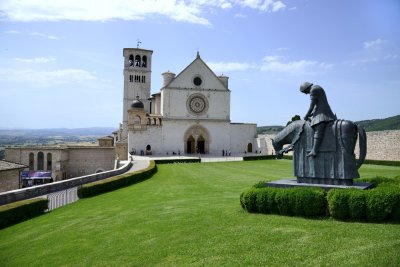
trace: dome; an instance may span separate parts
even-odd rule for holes
[[[144,108],[144,104],[140,101],[138,96],[137,95],[137,99],[133,101],[132,100],[131,108],[139,108],[143,109]]]

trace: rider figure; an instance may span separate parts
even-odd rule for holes
[[[328,122],[336,120],[336,115],[332,111],[328,103],[326,95],[324,90],[321,86],[311,84],[313,83],[305,82],[300,86],[300,91],[306,94],[310,94],[311,101],[309,109],[307,113],[304,118],[304,120],[311,119],[311,126],[314,131],[314,141],[312,149],[307,155],[308,156],[315,157],[324,135],[325,126]]]

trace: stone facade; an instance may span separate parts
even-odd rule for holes
[[[21,187],[20,177],[20,173],[26,166],[21,164],[17,164],[12,162],[5,161],[1,160],[3,161],[0,161],[0,192],[3,192],[18,189]]]
[[[59,147],[34,146],[30,147],[9,147],[5,149],[7,161],[15,162],[28,166],[24,170],[52,171],[52,177],[54,181],[59,181],[88,174],[95,173],[102,171],[112,170],[114,167],[115,155],[115,151],[114,147],[86,146],[69,146]]]
[[[266,142],[256,138],[256,124],[248,123],[230,123],[230,98],[231,92],[228,87],[228,76],[216,76],[213,72],[201,58],[199,54],[183,71],[176,75],[170,71],[163,73],[164,82],[160,92],[152,95],[148,98],[150,94],[151,68],[151,59],[152,51],[140,49],[124,49],[124,101],[122,129],[119,130],[120,143],[128,143],[128,152],[143,155],[203,154],[216,155],[222,155],[222,150],[230,151],[232,155],[237,154],[260,152],[266,154]],[[147,59],[145,67],[133,65],[129,58]],[[145,81],[136,78],[145,75]],[[130,102],[129,106],[127,102],[128,98]]]

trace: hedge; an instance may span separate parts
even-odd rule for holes
[[[301,187],[289,188],[282,188],[266,187],[266,182],[260,182],[256,184],[251,188],[243,192],[240,197],[240,201],[242,208],[250,212],[270,214],[270,213],[283,215],[308,217],[325,216],[331,216],[333,219],[345,221],[355,221],[378,222],[389,221],[400,222],[400,176],[391,178],[376,176],[378,177],[360,180],[373,183],[378,186],[371,190],[348,189],[331,189],[326,193],[321,189]]]
[[[36,199],[31,199],[15,202],[1,206],[0,207],[0,229],[10,226],[23,221],[40,215],[44,213],[48,208],[48,198],[34,198]]]
[[[108,192],[124,187],[140,182],[149,178],[155,173],[157,172],[157,168],[154,161],[150,161],[150,166],[143,170],[138,172],[127,173],[113,177],[108,178],[95,182],[82,185],[78,190],[78,194],[79,198],[86,198],[98,195],[104,193]]]
[[[295,216],[309,217],[324,216],[326,212],[324,192],[322,189],[314,188],[297,187],[295,188],[275,188],[271,187],[257,188],[253,187],[243,192],[240,197],[240,202],[242,207],[249,212],[255,212],[267,214],[275,214]]]
[[[382,165],[389,166],[400,166],[400,161],[394,161],[378,160],[370,160],[366,159],[365,161],[364,159],[364,164]]]
[[[200,157],[195,159],[176,159],[160,160],[155,160],[155,163],[158,164],[166,164],[183,163],[200,163],[201,161]]]
[[[400,221],[400,189],[396,186],[381,185],[374,189],[368,190],[360,190],[350,189],[352,190],[334,189],[329,191],[327,196],[330,214],[334,219],[341,220],[367,221],[370,222],[395,221]]]
[[[263,160],[267,160],[276,159],[277,156],[275,155],[259,155],[261,156],[254,155],[256,156],[245,156],[243,157],[243,161]],[[283,155],[282,159],[286,159],[291,160],[294,158],[290,155]]]
[[[400,161],[396,161],[378,160],[371,160],[365,159],[363,163],[364,164],[380,165],[387,166],[400,166]],[[276,159],[276,155],[264,155],[260,156],[244,156],[243,159],[244,161],[261,160],[267,160]],[[285,159],[292,160],[294,156],[290,155],[283,155],[283,157],[281,158]]]

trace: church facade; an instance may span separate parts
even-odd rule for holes
[[[163,73],[163,85],[159,93],[151,94],[151,81],[152,51],[138,48],[125,48],[123,52],[124,60],[124,83],[123,120],[118,135],[119,144],[125,143],[130,154],[152,155],[193,155],[202,154],[219,156],[223,153],[234,155],[248,153],[266,153],[266,143],[264,139],[257,138],[256,124],[250,123],[232,123],[230,117],[230,101],[231,91],[229,90],[228,77],[224,76],[217,76],[202,59],[198,52],[195,59],[177,75],[169,71]],[[122,159],[126,155],[120,155]]]

